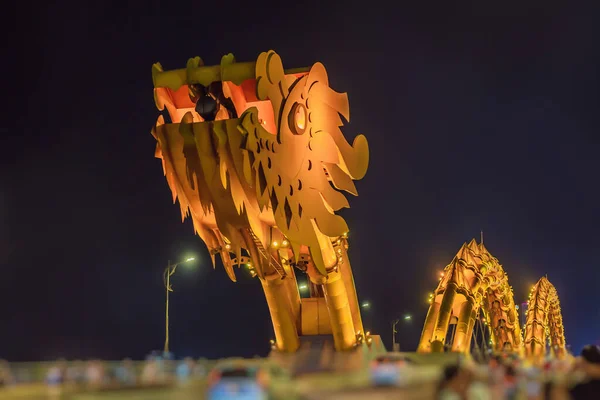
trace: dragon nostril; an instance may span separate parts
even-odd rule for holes
[[[205,95],[200,97],[196,103],[195,109],[198,114],[206,121],[214,121],[216,117],[217,111],[217,103],[215,99],[208,95]]]

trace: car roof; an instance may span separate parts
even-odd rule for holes
[[[383,354],[375,358],[376,361],[410,361],[405,355],[389,353],[387,354]]]
[[[254,360],[244,359],[231,359],[225,360],[220,361],[216,364],[214,368],[223,370],[228,369],[244,369],[246,368],[251,369],[255,369],[261,367],[261,366],[258,362]]]

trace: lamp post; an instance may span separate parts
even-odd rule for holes
[[[400,349],[399,348],[399,343],[396,342],[396,336],[397,332],[396,327],[400,321],[400,319],[395,319],[397,320],[392,321],[392,327],[393,331],[392,335],[393,343],[392,351],[397,353]],[[413,317],[409,314],[405,314],[402,319],[407,323],[411,321]]]
[[[395,319],[397,320],[392,321],[392,340],[393,338],[392,345],[392,351],[395,352],[399,351],[399,347],[396,342],[396,336],[397,332],[396,327],[400,320],[399,319]]]
[[[171,264],[170,259],[164,272],[163,278],[166,290],[166,300],[165,327],[165,333],[164,354],[166,355],[169,351],[169,292],[172,292],[173,290],[170,283],[170,277],[174,274],[176,270],[178,265],[195,260],[194,256],[175,264]]]

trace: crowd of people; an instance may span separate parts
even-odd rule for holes
[[[467,400],[500,399],[514,400],[519,399],[535,400],[539,399],[562,400],[578,400],[583,399],[596,400],[600,399],[600,346],[589,345],[584,348],[580,356],[573,360],[548,360],[541,365],[527,362],[515,357],[494,356],[487,363],[465,362],[459,365],[450,365],[445,368],[438,388],[437,395],[437,400],[446,400],[463,399]]]
[[[59,360],[48,368],[45,374],[45,382],[49,388],[59,388],[67,386],[74,387],[83,387],[90,389],[112,387],[132,387],[142,385],[158,385],[170,383],[184,383],[195,377],[203,378],[206,374],[204,363],[195,361],[190,358],[179,361],[166,360],[159,357],[148,357],[141,367],[129,359],[123,360],[120,364],[116,365],[99,360],[81,361],[71,361]],[[0,387],[36,380],[30,376],[25,378],[17,371],[13,371],[7,361],[0,361]]]
[[[578,358],[567,360],[550,359],[541,364],[528,362],[517,357],[505,356],[495,356],[484,362],[478,362],[465,358],[460,364],[445,366],[436,395],[437,400],[470,400],[501,399],[514,400],[519,399],[536,400],[540,399],[563,400],[600,399],[600,346],[590,345],[584,348]],[[185,384],[196,378],[204,378],[207,372],[205,363],[188,358],[178,362],[150,355],[142,365],[134,364],[129,358],[116,365],[97,360],[68,362],[62,360],[55,363],[46,371],[45,381],[49,389],[59,391],[66,387],[84,387],[88,389],[117,387],[117,388],[168,384],[173,383]],[[21,382],[7,362],[0,360],[0,387],[13,385]]]

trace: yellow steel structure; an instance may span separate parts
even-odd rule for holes
[[[546,343],[548,342],[550,346],[550,351],[558,358],[564,358],[567,354],[564,334],[564,330],[559,299],[556,288],[549,281],[547,277],[543,277],[532,287],[528,301],[528,306],[524,331],[524,344],[526,356],[533,358],[541,358],[545,356],[546,352]]]
[[[275,333],[277,350],[292,352],[298,349],[300,335],[332,334],[337,351],[350,349],[365,339],[352,271],[348,255],[347,223],[335,212],[350,205],[342,191],[358,195],[353,180],[363,179],[369,163],[368,143],[363,135],[356,136],[351,146],[342,133],[343,119],[350,120],[347,94],[334,92],[329,86],[327,72],[321,62],[304,69],[285,70],[279,56],[273,50],[260,54],[256,62],[236,63],[232,54],[225,55],[218,66],[205,66],[199,57],[191,58],[184,69],[165,71],[157,62],[152,69],[155,102],[158,109],[168,111],[169,123],[160,115],[152,132],[157,141],[156,157],[161,158],[165,175],[175,201],[179,201],[182,217],[191,217],[197,233],[208,247],[214,266],[216,254],[220,256],[228,276],[235,282],[234,266],[246,265],[252,275],[259,277],[269,307]],[[301,298],[296,279],[299,270],[308,276],[312,298]]]
[[[430,306],[425,322],[418,348],[418,352],[442,352],[446,350],[446,337],[452,318],[456,324],[453,340],[449,343],[451,351],[466,353],[470,351],[473,332],[477,318],[489,329],[492,350],[498,352],[512,352],[532,358],[545,355],[546,337],[550,341],[552,350],[557,357],[561,358],[566,354],[564,332],[558,296],[555,288],[545,277],[533,286],[528,303],[524,340],[520,328],[518,316],[518,308],[515,304],[512,287],[508,284],[508,276],[496,258],[491,255],[482,242],[478,244],[474,238],[469,244],[465,243],[451,262],[441,274],[439,283],[435,291],[429,295]]]
[[[496,258],[491,255],[482,243],[478,244],[475,239],[463,245],[450,264],[446,266],[437,288],[430,296],[430,306],[418,348],[418,352],[444,352],[447,332],[452,317],[457,318],[453,343],[450,349],[455,352],[470,352],[473,329],[481,309],[483,315],[483,322],[490,327],[490,338],[493,349],[518,351],[522,345],[517,309],[514,302],[512,288],[508,282],[508,276]]]

